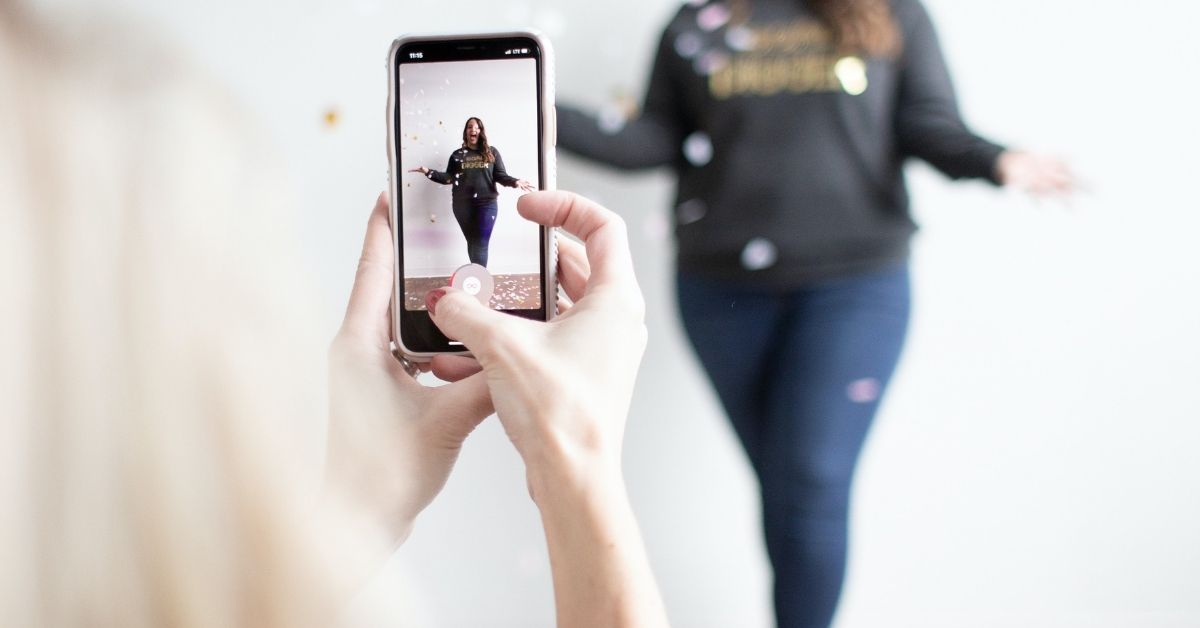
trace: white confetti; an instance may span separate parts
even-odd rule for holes
[[[707,207],[705,202],[699,199],[690,199],[680,204],[676,209],[676,215],[678,224],[683,225],[691,224],[700,220],[707,214]]]
[[[696,33],[688,31],[683,33],[676,37],[674,44],[675,51],[682,57],[687,58],[691,58],[697,55],[701,51],[703,44],[701,37]]]
[[[868,86],[868,81],[865,64],[859,57],[849,56],[838,60],[834,67],[834,72],[846,93],[857,96],[865,92]]]
[[[741,255],[741,263],[747,270],[761,270],[770,267],[777,261],[778,251],[774,244],[765,238],[758,237],[749,241],[743,249]]]
[[[740,25],[729,28],[726,33],[725,38],[726,43],[729,48],[736,51],[751,51],[755,46],[755,36],[753,30],[745,26]]]
[[[712,159],[714,150],[710,137],[705,133],[701,131],[697,131],[688,136],[683,143],[682,149],[685,157],[693,166],[700,167],[709,163]]]
[[[697,14],[697,24],[705,31],[713,31],[727,24],[731,18],[731,13],[727,6],[723,3],[713,3],[701,9]]]
[[[601,131],[610,135],[615,134],[621,130],[625,125],[627,121],[625,114],[620,107],[614,104],[610,104],[602,108],[599,113],[597,122]]]

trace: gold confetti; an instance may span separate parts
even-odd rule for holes
[[[334,128],[340,123],[340,114],[336,107],[330,107],[325,110],[322,117],[325,126],[330,129]]]

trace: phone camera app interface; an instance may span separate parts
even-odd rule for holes
[[[538,310],[542,308],[541,243],[540,227],[517,214],[516,201],[522,194],[540,188],[539,159],[537,61],[526,47],[499,51],[503,58],[433,61],[418,50],[401,51],[398,70],[397,138],[400,165],[397,184],[401,199],[399,210],[402,227],[403,308],[409,311],[425,310],[424,295],[431,290],[451,285],[464,289],[497,310]]]

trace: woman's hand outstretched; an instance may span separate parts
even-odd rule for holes
[[[1006,187],[1022,190],[1038,196],[1059,195],[1068,195],[1076,191],[1079,186],[1078,182],[1068,163],[1062,159],[1044,154],[1017,150],[1005,150],[996,161],[996,176],[1000,183]]]

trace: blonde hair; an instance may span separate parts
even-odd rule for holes
[[[323,356],[296,261],[279,172],[233,105],[182,60],[123,27],[99,24],[89,15],[87,31],[52,30],[7,0],[0,0],[0,311],[0,589],[0,625],[30,627],[328,626],[349,585],[335,578],[358,576],[342,562],[348,547],[329,537],[314,503],[322,424]]]

